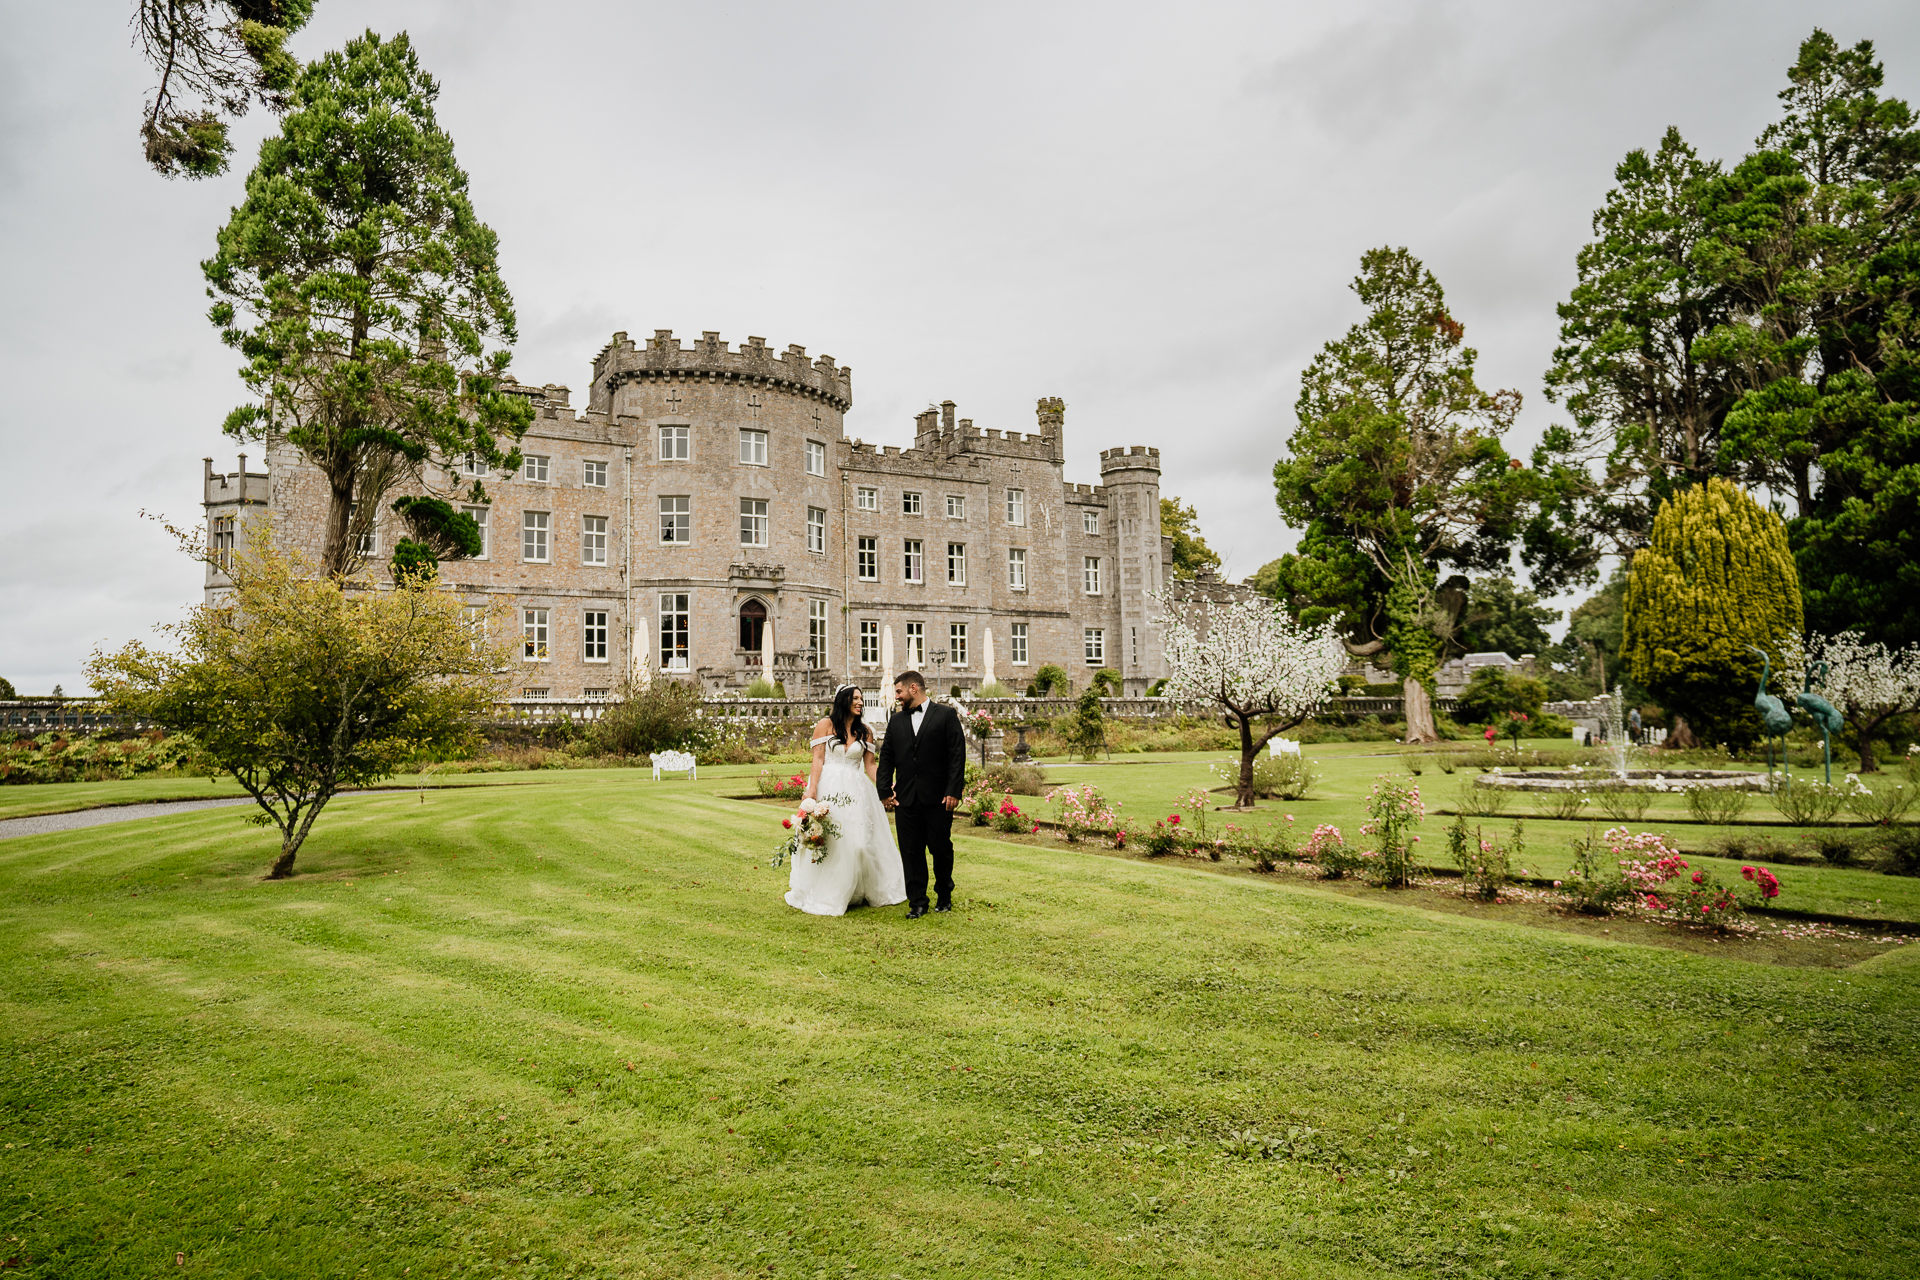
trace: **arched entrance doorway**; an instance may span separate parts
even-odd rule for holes
[[[757,598],[750,598],[741,605],[739,612],[739,649],[756,654],[762,652],[768,612],[765,604]]]

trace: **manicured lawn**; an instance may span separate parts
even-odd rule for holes
[[[245,795],[244,789],[228,775],[210,781],[204,777],[169,775],[113,781],[12,785],[0,786],[0,819],[82,810],[96,807]],[[430,776],[402,775],[382,785],[395,788],[422,785],[432,788],[479,785],[525,785],[551,781],[561,775],[556,771]],[[598,772],[624,774],[639,771],[607,770]]]
[[[271,839],[227,809],[0,842],[0,1028],[9,1067],[0,1086],[0,1233],[22,1276],[627,1276],[1244,1275],[1895,1276],[1920,1252],[1914,1108],[1920,1075],[1920,948],[1895,948],[1857,969],[1782,967],[1513,923],[1496,913],[1426,909],[1436,894],[1364,894],[1013,842],[963,839],[958,913],[909,924],[898,907],[826,921],[787,911],[763,852],[776,833],[769,808],[728,800],[757,769],[656,784],[637,771],[488,776],[517,786],[345,797],[322,819],[293,883],[261,883]],[[1084,771],[1157,807],[1185,785],[1186,763]],[[1371,761],[1319,801],[1351,814]]]

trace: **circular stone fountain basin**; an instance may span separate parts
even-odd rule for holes
[[[1575,772],[1570,770],[1518,770],[1483,773],[1476,784],[1520,791],[1555,791],[1622,787],[1633,790],[1680,791],[1693,787],[1705,787],[1767,791],[1766,775],[1745,771],[1696,770],[1629,770],[1624,781],[1618,774],[1607,770],[1593,769]]]

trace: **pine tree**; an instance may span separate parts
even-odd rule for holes
[[[1621,650],[1627,673],[1704,740],[1743,745],[1756,738],[1760,726],[1752,707],[1760,663],[1747,646],[1762,648],[1779,670],[1783,650],[1804,628],[1799,579],[1781,519],[1731,483],[1718,477],[1680,492],[1662,505],[1651,530],[1651,545],[1634,556],[1629,574]]]
[[[451,141],[433,113],[439,85],[425,72],[405,34],[386,40],[370,32],[305,67],[291,91],[291,108],[279,134],[264,141],[245,196],[219,234],[217,255],[202,264],[222,340],[246,358],[240,375],[256,399],[229,414],[223,429],[235,438],[293,445],[325,475],[330,497],[320,565],[331,576],[360,569],[357,547],[388,495],[433,486],[435,465],[448,475],[437,497],[479,503],[489,501],[479,480],[466,485],[451,471],[453,460],[472,453],[487,470],[511,473],[520,467],[519,441],[532,421],[527,400],[500,389],[517,333],[511,297],[499,273],[497,236],[475,214]],[[427,512],[407,516],[420,541]]]

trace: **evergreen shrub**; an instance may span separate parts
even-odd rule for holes
[[[1683,491],[1663,503],[1652,525],[1650,545],[1634,554],[1629,572],[1621,652],[1627,673],[1670,712],[1684,717],[1700,740],[1745,746],[1761,733],[1761,724],[1753,704],[1761,664],[1747,646],[1765,651],[1779,671],[1783,643],[1804,629],[1799,579],[1782,520],[1732,483],[1718,477]]]

